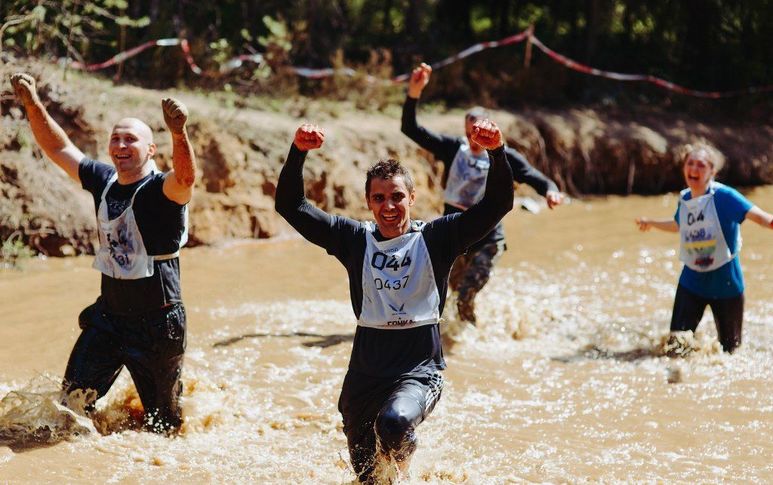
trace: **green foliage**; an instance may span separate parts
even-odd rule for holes
[[[21,268],[24,261],[30,258],[34,255],[33,251],[25,245],[22,239],[22,232],[16,231],[0,243],[0,268]]]
[[[38,55],[42,53],[60,53],[80,60],[88,59],[91,45],[114,43],[121,28],[142,28],[150,24],[149,16],[134,18],[126,14],[128,2],[121,0],[11,0],[8,10],[13,15],[5,15],[6,21],[0,29],[0,47],[11,47],[30,55]],[[4,16],[6,8],[4,4],[0,9],[0,19]]]
[[[186,37],[198,64],[213,73],[234,55],[261,52],[266,64],[203,79],[191,73],[180,52],[155,50],[130,59],[122,65],[122,76],[157,88],[189,83],[211,87],[231,83],[236,89],[256,93],[292,94],[298,92],[310,95],[334,92],[330,84],[353,88],[360,85],[346,80],[309,81],[293,77],[287,68],[292,65],[315,67],[360,67],[361,75],[373,74],[373,52],[389,52],[389,72],[405,73],[419,62],[439,60],[477,42],[502,38],[534,25],[536,35],[551,48],[574,59],[605,70],[656,75],[685,86],[705,90],[729,90],[747,86],[773,84],[773,69],[768,28],[773,24],[773,0],[683,0],[597,0],[582,2],[575,0],[341,0],[337,1],[225,0],[218,2],[165,2],[154,0],[8,0],[0,1],[0,47],[31,55],[67,56],[99,63],[123,50],[157,38]],[[614,83],[575,73],[554,64],[535,49],[530,70],[523,69],[523,46],[506,46],[460,61],[461,69],[445,69],[457,77],[443,75],[446,86],[431,85],[427,93],[458,104],[479,99],[481,90],[496,104],[512,104],[526,98],[537,101],[609,99],[620,97],[675,98],[667,93],[644,85]]]
[[[278,47],[281,51],[288,52],[292,49],[291,38],[291,34],[285,22],[280,19],[274,19],[266,14],[262,19],[263,22],[268,31],[267,35],[258,36],[258,41],[260,45],[267,49],[269,49],[274,46]]]

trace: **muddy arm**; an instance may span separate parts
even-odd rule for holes
[[[80,161],[85,158],[83,152],[75,146],[57,122],[50,116],[40,100],[37,93],[34,78],[24,73],[16,73],[11,76],[11,82],[17,98],[24,105],[30,124],[31,130],[36,141],[45,154],[57,165],[65,171],[70,178],[79,183],[80,179],[78,169]]]
[[[188,117],[187,107],[181,102],[172,98],[166,98],[161,101],[165,121],[171,133],[172,139],[172,157],[173,169],[165,177],[163,191],[166,197],[179,204],[186,204],[191,200],[195,178],[195,155],[185,127]]]

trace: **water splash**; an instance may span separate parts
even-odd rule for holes
[[[41,377],[34,380],[22,389],[9,391],[0,401],[0,445],[7,446],[13,450],[18,450],[51,445],[80,436],[97,432],[89,419],[77,413],[74,409],[82,411],[92,396],[83,392],[68,399],[72,408],[67,407],[60,403],[61,394],[58,388],[58,382],[48,377]]]

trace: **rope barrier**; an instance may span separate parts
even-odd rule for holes
[[[602,70],[585,65],[554,51],[540,41],[530,28],[497,41],[488,41],[475,44],[449,57],[431,64],[433,69],[440,69],[465,58],[488,49],[516,44],[527,40],[538,48],[552,60],[572,70],[586,74],[623,82],[639,82],[650,83],[662,89],[689,96],[712,99],[732,97],[750,94],[773,92],[773,85],[758,86],[726,91],[704,91],[691,89],[651,75],[620,73]],[[195,75],[210,76],[227,73],[242,66],[244,62],[263,63],[264,57],[260,54],[246,54],[235,57],[222,64],[219,73],[205,72],[195,63],[187,39],[168,38],[150,41],[128,50],[124,51],[101,63],[86,65],[76,61],[71,63],[72,68],[90,71],[100,70],[125,61],[152,47],[161,47],[180,46],[189,67]],[[321,79],[337,75],[354,76],[358,73],[352,68],[324,68],[320,69],[292,66],[292,71],[299,76],[311,79]],[[390,80],[381,79],[368,75],[367,79],[372,82],[381,82],[402,83],[410,77],[409,72],[394,77]]]
[[[625,82],[644,82],[651,83],[661,88],[681,94],[696,97],[715,99],[737,96],[747,94],[753,94],[773,91],[773,85],[753,87],[730,91],[701,91],[688,88],[651,75],[629,74],[625,74],[601,70],[584,65],[554,51],[543,44],[536,36],[532,36],[531,42],[552,59],[570,69],[587,74]]]

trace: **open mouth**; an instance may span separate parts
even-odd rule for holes
[[[393,223],[397,222],[399,218],[397,214],[388,215],[382,214],[381,217],[382,220],[387,223]]]

